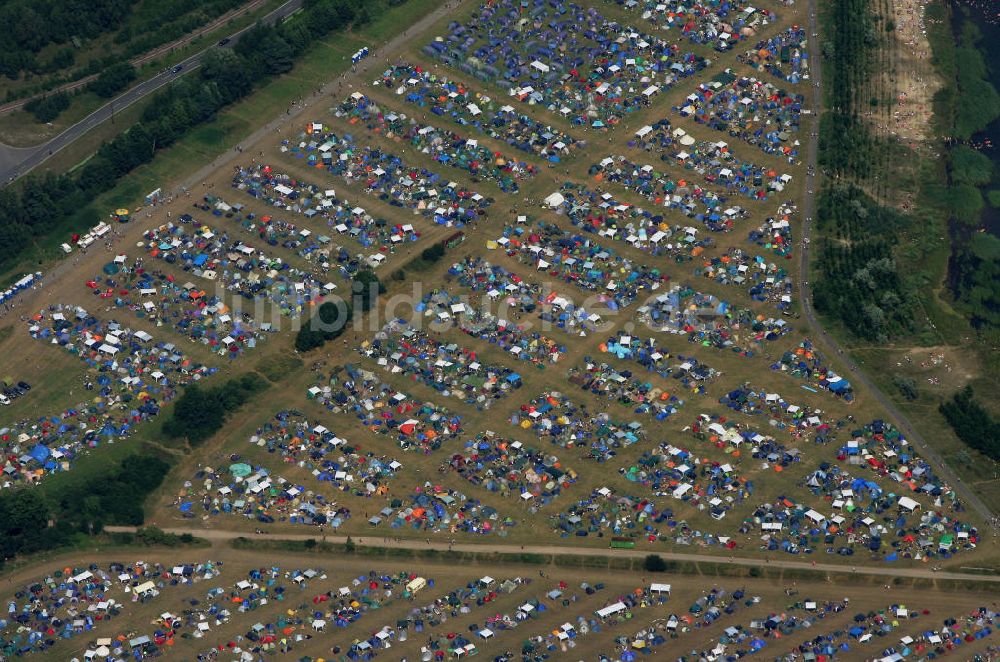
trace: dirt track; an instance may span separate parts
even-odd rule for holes
[[[389,546],[407,549],[431,549],[442,551],[519,554],[523,553],[548,555],[603,556],[612,555],[631,558],[645,558],[649,552],[634,550],[617,550],[612,553],[607,550],[584,547],[572,547],[553,545],[519,545],[454,543],[432,538],[427,542],[410,539],[394,539],[376,535],[369,537],[352,538],[355,545],[373,547]],[[976,580],[1000,583],[1000,576],[975,576],[951,572],[935,572],[931,570],[896,568],[889,566],[848,567],[841,565],[782,560],[765,561],[768,566],[786,569],[807,570],[844,574],[874,575],[892,577],[961,580]],[[223,542],[245,537],[245,533],[213,529],[164,528],[165,532],[178,535],[189,534],[215,542]],[[706,554],[659,552],[665,560],[712,563],[726,563],[726,559]],[[757,567],[761,565],[760,559],[732,557],[727,562],[736,565]],[[317,535],[299,534],[282,534],[272,539],[301,541],[316,539]],[[110,532],[133,532],[136,527],[109,526],[105,529]],[[325,536],[325,542],[345,543],[347,536]]]

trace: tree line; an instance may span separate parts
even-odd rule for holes
[[[85,3],[80,0],[9,0],[0,6],[0,15],[10,37],[0,45],[0,73],[13,80],[41,75],[45,78],[11,90],[7,100],[34,94],[100,71],[114,64],[123,62],[190,33],[240,5],[243,0],[161,0],[139,3],[135,0],[101,0]],[[78,47],[86,47],[89,40],[101,40],[98,53],[77,67]]]
[[[1000,421],[994,419],[988,411],[975,400],[973,388],[968,384],[949,399],[939,405],[939,410],[960,439],[969,446],[983,453],[995,461],[1000,461]]]
[[[0,189],[0,215],[5,221],[0,227],[0,269],[9,269],[36,243],[56,231],[76,231],[93,226],[104,215],[89,204],[95,197],[111,189],[119,179],[138,166],[151,161],[157,151],[170,146],[196,126],[210,120],[221,110],[245,97],[271,76],[287,72],[313,41],[373,14],[381,4],[373,5],[362,0],[314,0],[294,19],[276,26],[258,25],[246,33],[234,49],[214,49],[207,54],[199,70],[181,78],[153,97],[137,123],[116,138],[102,145],[86,164],[71,174],[30,175],[17,187],[10,186]]]
[[[72,544],[81,535],[88,536],[101,531],[105,525],[141,525],[144,520],[143,505],[147,496],[161,484],[171,465],[155,455],[136,453],[81,479],[64,480],[42,489],[35,487],[23,487],[0,492],[0,566],[8,559]]]

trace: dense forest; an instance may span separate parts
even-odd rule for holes
[[[277,26],[257,25],[243,37],[234,49],[216,49],[209,52],[198,71],[181,78],[154,96],[138,122],[118,137],[102,146],[86,164],[71,174],[28,176],[19,185],[0,188],[0,217],[6,220],[0,227],[0,270],[11,268],[35,242],[57,229],[75,231],[94,226],[104,215],[89,204],[96,196],[111,189],[122,176],[152,159],[156,151],[170,146],[194,127],[211,119],[221,110],[244,97],[272,76],[289,71],[295,61],[315,39],[372,16],[378,5],[362,0],[312,0],[296,19]]]
[[[120,28],[137,0],[7,0],[0,5],[0,22],[6,27],[4,45],[0,50],[0,72],[14,79],[24,70],[38,71],[40,65],[35,56],[46,46],[68,44],[75,37],[79,39],[91,39]],[[72,64],[72,49],[67,56],[63,54],[61,64]]]

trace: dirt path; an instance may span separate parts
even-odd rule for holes
[[[605,557],[611,555],[632,558],[645,558],[649,552],[636,550],[618,550],[611,552],[603,549],[549,545],[507,545],[492,543],[477,544],[471,543],[450,543],[444,540],[430,538],[426,542],[410,539],[398,539],[376,535],[368,537],[351,537],[356,545],[370,547],[393,547],[407,549],[431,549],[439,551],[520,554],[568,555]],[[844,574],[875,575],[889,577],[964,580],[972,579],[1000,583],[1000,575],[972,576],[960,573],[915,569],[874,566],[849,567],[840,565],[782,560],[764,561],[770,567]],[[732,557],[727,559],[707,554],[660,552],[660,556],[667,560],[712,563],[729,563],[734,565],[757,567],[762,564],[759,558]],[[224,542],[247,537],[245,533],[215,529],[164,528],[165,532],[177,535],[188,534],[215,542]],[[301,541],[318,538],[315,534],[282,534],[269,539]],[[326,535],[324,541],[339,544],[346,542],[348,536]],[[136,527],[110,526],[105,529],[110,532],[134,532]]]

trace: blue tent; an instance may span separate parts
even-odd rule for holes
[[[32,458],[41,464],[50,457],[51,451],[45,446],[41,444],[37,444],[29,453]]]

